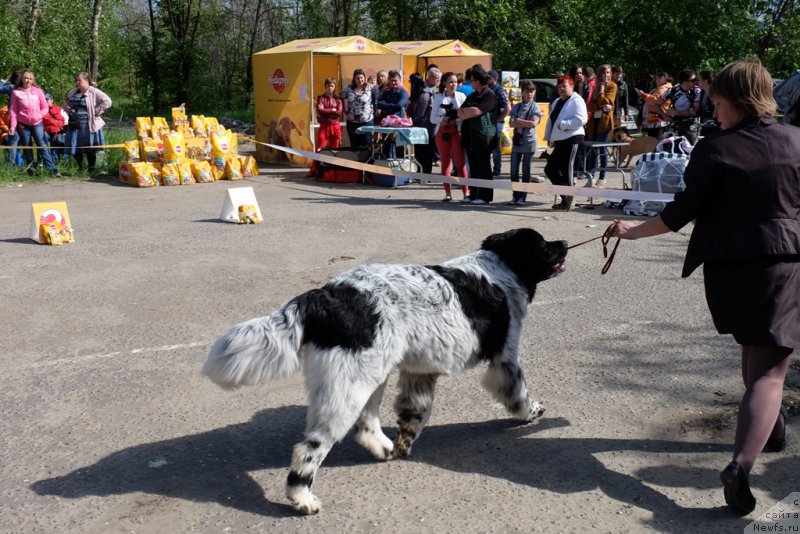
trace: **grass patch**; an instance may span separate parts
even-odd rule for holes
[[[75,181],[88,180],[94,177],[100,178],[117,177],[118,162],[124,159],[123,148],[110,148],[98,153],[96,170],[93,176],[86,171],[79,171],[77,164],[73,158],[56,158],[56,164],[63,178],[56,178],[46,168],[37,166],[36,161],[29,167],[21,169],[12,167],[7,162],[8,158],[7,154],[0,155],[0,185],[8,185],[20,183],[38,183],[65,180],[71,180]],[[108,127],[104,132],[107,144],[118,144],[136,138],[135,129],[123,127]]]

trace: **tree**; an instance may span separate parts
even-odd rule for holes
[[[94,0],[92,20],[90,34],[90,49],[87,64],[87,69],[92,80],[96,80],[98,76],[99,58],[99,37],[100,23],[103,0]]]

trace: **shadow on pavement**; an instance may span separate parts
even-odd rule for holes
[[[563,494],[600,490],[623,506],[643,508],[653,513],[653,522],[660,530],[681,531],[709,526],[720,526],[720,521],[730,516],[724,508],[702,509],[683,508],[643,481],[653,484],[674,487],[711,487],[718,474],[701,469],[688,470],[673,466],[644,469],[642,478],[624,474],[605,467],[595,454],[631,451],[672,454],[726,452],[731,446],[709,443],[693,443],[661,440],[545,437],[546,431],[570,425],[565,419],[545,419],[539,426],[521,425],[515,420],[505,419],[485,422],[441,425],[426,428],[408,460],[460,473],[474,473],[541,490]],[[102,496],[142,492],[201,502],[210,502],[263,516],[284,517],[295,515],[288,504],[271,502],[249,472],[261,469],[288,469],[293,444],[301,439],[304,426],[305,407],[287,406],[258,412],[251,421],[199,434],[134,446],[114,453],[93,464],[59,477],[37,481],[30,486],[38,495],[51,495],[72,499],[93,495]],[[326,468],[354,466],[374,460],[349,437],[331,451],[320,472],[323,481]]]

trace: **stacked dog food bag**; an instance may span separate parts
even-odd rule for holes
[[[186,116],[185,105],[172,108],[172,128],[163,117],[136,117],[137,139],[124,142],[125,158],[119,164],[119,181],[139,187],[186,185],[198,183],[207,183],[222,179],[235,180],[258,175],[259,171],[254,156],[239,156],[238,151],[238,139],[235,133],[220,126],[216,118],[193,114],[190,119]]]

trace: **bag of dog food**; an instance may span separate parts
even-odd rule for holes
[[[194,178],[190,162],[185,160],[178,163],[179,169],[180,181],[181,185],[187,185],[194,184],[197,182]]]
[[[238,215],[240,223],[247,224],[259,224],[261,221],[258,216],[258,212],[255,205],[240,205],[238,208]]]
[[[225,160],[231,155],[230,138],[232,133],[228,130],[221,133],[219,132],[213,132],[210,134],[211,152],[212,161],[218,172],[224,172],[225,168]]]
[[[150,117],[136,117],[136,124],[137,136],[140,140],[151,136],[151,131],[152,123]]]
[[[192,161],[190,164],[192,173],[196,182],[199,183],[209,183],[215,181],[215,176],[208,161]]]
[[[188,138],[185,140],[186,144],[186,158],[196,160],[209,158],[211,149],[210,141],[206,138],[198,138]]]
[[[125,162],[136,162],[141,161],[139,147],[139,141],[133,140],[129,140],[124,142],[124,146]]]
[[[241,167],[241,162],[238,157],[234,156],[229,157],[225,158],[225,163],[224,178],[230,180],[239,180],[243,179]]]
[[[251,177],[258,176],[259,170],[255,159],[252,155],[242,156],[238,156],[241,162],[241,167],[243,177]]]
[[[180,165],[176,163],[169,163],[163,165],[161,171],[161,177],[162,185],[169,186],[175,186],[181,184],[180,172]]]
[[[162,136],[163,150],[163,161],[166,163],[179,163],[185,159],[185,139],[182,133],[169,131]]]
[[[202,115],[191,115],[191,126],[194,131],[195,137],[207,137],[208,135],[206,125],[206,118]]]
[[[209,138],[213,132],[224,132],[225,128],[220,125],[218,121],[215,117],[205,117],[205,129]]]
[[[118,176],[120,181],[138,187],[151,187],[160,185],[160,173],[158,169],[151,164],[146,162],[119,162]]]
[[[173,123],[179,121],[186,121],[187,117],[185,109],[185,104],[181,104],[179,107],[175,107],[171,108],[172,117]]]
[[[147,162],[160,162],[162,157],[163,146],[160,141],[150,138],[145,138],[139,142],[140,144],[140,160]]]
[[[162,135],[163,135],[171,130],[165,118],[161,117],[153,117],[152,120],[151,135],[153,138],[160,139]]]

